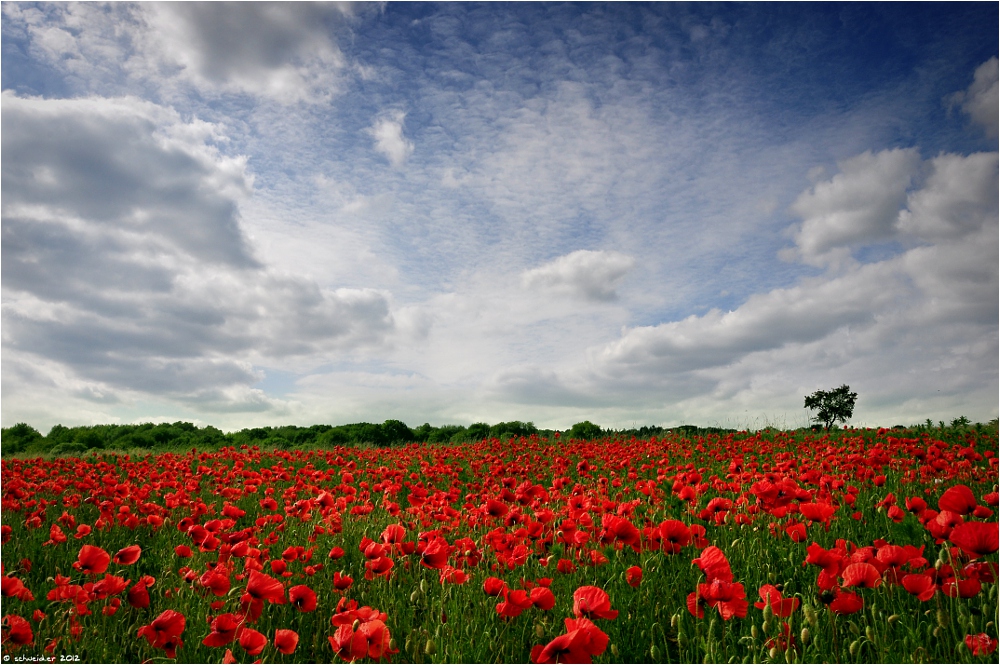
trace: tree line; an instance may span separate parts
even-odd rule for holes
[[[582,421],[563,431],[537,428],[532,422],[510,421],[491,425],[481,422],[468,425],[431,426],[428,422],[412,429],[402,421],[389,419],[380,424],[364,422],[334,426],[330,425],[257,427],[227,433],[211,425],[200,427],[189,422],[97,425],[73,427],[54,425],[46,436],[25,422],[0,430],[0,446],[4,455],[25,453],[31,454],[73,455],[101,449],[118,450],[146,449],[150,450],[215,449],[225,446],[255,445],[261,448],[323,447],[368,445],[380,447],[417,443],[463,443],[492,438],[527,437],[534,435],[551,440],[557,436],[578,439],[593,439],[608,436],[647,438],[675,431],[689,433],[718,433],[731,430],[686,425],[670,429],[654,426],[615,430],[603,428],[589,421]]]

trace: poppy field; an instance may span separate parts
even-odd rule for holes
[[[5,458],[2,463],[3,662],[609,662],[997,662],[997,428],[956,431],[842,430],[829,433],[774,431],[588,440],[530,437],[451,444],[268,450],[248,446],[142,455],[96,453],[74,458]]]

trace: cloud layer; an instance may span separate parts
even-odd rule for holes
[[[762,417],[803,425],[802,394],[848,382],[861,394],[856,422],[881,424],[956,417],[994,418],[997,392],[997,62],[994,5],[895,7],[800,5],[779,13],[757,5],[548,5],[255,3],[5,4],[3,11],[3,421],[36,423],[190,419],[224,426],[401,419],[412,423],[515,419],[562,427],[585,418],[609,426],[684,423],[747,425]]]

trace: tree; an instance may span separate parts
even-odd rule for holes
[[[818,411],[812,419],[818,423],[822,423],[828,431],[837,420],[845,424],[852,416],[858,394],[850,391],[850,387],[845,384],[838,388],[828,391],[819,390],[805,398],[804,408]]]
[[[568,433],[568,436],[573,439],[589,440],[598,438],[603,435],[602,429],[588,420],[574,424]]]

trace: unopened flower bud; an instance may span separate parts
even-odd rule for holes
[[[774,614],[773,609],[770,603],[765,605],[763,610],[763,614],[765,622],[770,622]]]
[[[896,614],[894,614],[889,616],[887,620],[890,624],[894,624],[895,623],[900,619],[900,615]]]
[[[431,639],[429,637],[424,647],[424,655],[434,655],[436,652],[436,647],[435,642]]]
[[[544,637],[545,633],[543,625],[539,623],[536,623],[534,628],[536,637],[540,639]]]
[[[650,655],[653,661],[659,661],[660,657],[659,650],[655,644],[650,646]]]
[[[851,643],[849,647],[849,651],[852,657],[856,657],[860,650],[861,645],[860,640],[856,640]]]
[[[419,587],[421,592],[426,594],[428,589],[428,587],[426,579],[421,579]]]
[[[808,627],[803,627],[800,633],[800,639],[804,645],[808,644],[811,638],[811,634]]]
[[[774,659],[777,655],[779,651],[778,651],[777,647],[771,647],[768,653],[770,658]]]
[[[616,644],[611,644],[610,646],[610,650],[613,656],[618,657],[619,657],[619,650]]]
[[[355,619],[352,625],[352,631],[357,631],[360,625],[360,621],[359,619]]]

